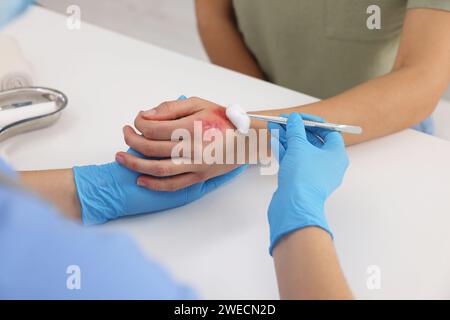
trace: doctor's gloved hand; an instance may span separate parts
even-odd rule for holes
[[[282,237],[293,231],[310,226],[320,227],[332,235],[327,223],[324,210],[324,205],[327,198],[341,183],[349,162],[345,149],[344,141],[340,133],[333,131],[317,128],[308,128],[308,130],[316,135],[324,142],[320,145],[309,141],[302,118],[298,113],[292,113],[289,117],[286,129],[282,125],[270,124],[270,129],[279,129],[281,138],[274,147],[278,147],[285,152],[280,152],[280,166],[278,180],[278,188],[274,194],[268,210],[268,216],[270,228],[270,254]]]
[[[107,164],[77,167],[73,168],[74,175],[78,196],[82,210],[82,222],[87,225],[99,224],[125,216],[154,212],[182,206],[198,199],[227,181],[236,176],[244,170],[245,166],[239,167],[228,173],[188,187],[174,191],[157,191],[144,188],[137,185],[138,178],[141,174],[137,173],[126,168],[116,162],[112,162]],[[145,158],[140,154],[129,148],[128,153],[141,158]]]
[[[279,130],[276,132],[272,132],[271,139],[275,139],[279,153],[275,155],[277,155],[279,160],[283,157],[286,151],[285,148],[287,139],[286,134],[286,130],[277,123],[268,122],[268,126],[269,130],[274,129]],[[321,147],[323,144],[322,140],[318,136],[314,127],[305,127],[306,132],[306,136],[309,142],[314,146]],[[302,114],[303,119],[312,121],[321,122],[325,122],[324,119],[314,115]],[[290,116],[287,114],[281,114],[280,117],[288,118]]]

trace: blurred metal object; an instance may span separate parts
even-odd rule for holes
[[[6,139],[21,133],[46,127],[54,123],[59,117],[63,109],[67,107],[68,101],[67,96],[63,93],[54,89],[39,87],[27,87],[22,88],[0,91],[0,142]],[[54,106],[51,110],[37,109],[38,105],[54,102]],[[35,110],[32,106],[36,106]]]

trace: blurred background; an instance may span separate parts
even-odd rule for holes
[[[81,19],[87,22],[163,47],[204,61],[208,60],[197,32],[194,5],[194,0],[71,0],[38,0],[39,4],[49,9],[66,14],[68,5],[78,5],[81,9]],[[434,115],[436,136],[450,140],[450,85],[438,106]]]
[[[207,60],[207,56],[203,49],[197,32],[194,5],[194,0],[80,0],[38,0],[37,2],[45,7],[65,14],[68,5],[76,5],[80,7],[82,20],[110,29],[147,42],[203,60]]]

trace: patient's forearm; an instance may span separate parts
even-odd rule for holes
[[[417,68],[404,68],[382,77],[371,80],[345,92],[337,96],[312,104],[283,109],[263,111],[254,113],[273,115],[278,115],[282,113],[301,112],[320,116],[331,122],[358,125],[362,127],[364,131],[362,135],[345,135],[345,140],[347,145],[358,143],[396,132],[417,124],[432,113],[440,97],[446,88],[446,78],[440,78],[431,72]],[[255,127],[266,126],[258,122],[254,122]]]
[[[274,114],[294,111],[315,114],[333,122],[353,124],[362,126],[365,134],[359,135],[349,135],[345,136],[347,144],[357,143],[399,131],[419,123],[432,113],[450,80],[450,44],[448,31],[450,27],[450,13],[443,10],[419,9],[410,9],[406,15],[396,60],[392,72],[384,76],[366,82],[336,96],[310,105],[296,107],[283,110],[274,110],[261,113]]]
[[[37,194],[51,203],[65,215],[71,218],[79,220],[81,219],[81,209],[74,180],[72,169],[63,169],[59,170],[31,171],[25,171],[20,173],[22,183]]]

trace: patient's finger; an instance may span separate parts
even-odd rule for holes
[[[136,133],[133,128],[129,126],[125,126],[123,130],[124,136],[125,141],[127,145],[136,151],[146,156],[150,157],[167,158],[171,158],[172,149],[180,142],[172,141],[150,140]]]
[[[194,171],[197,165],[185,163],[175,163],[174,160],[170,159],[155,160],[151,159],[145,159],[137,157],[129,153],[121,152],[117,154],[116,159],[119,163],[131,170],[145,174],[150,175],[157,177],[166,177]],[[181,158],[177,159],[181,161]]]
[[[176,129],[187,129],[190,133],[193,132],[195,118],[194,116],[190,116],[175,120],[160,121],[146,120],[142,116],[138,116],[135,120],[135,125],[136,129],[140,131],[146,138],[156,140],[171,140],[172,134]]]
[[[179,175],[165,178],[158,178],[150,176],[142,176],[138,178],[138,183],[139,185],[148,189],[162,191],[174,191],[188,187],[194,184],[202,181],[201,176],[195,173],[187,173]]]
[[[199,98],[192,97],[184,100],[168,101],[162,103],[156,107],[142,113],[142,118],[149,120],[173,120],[188,116],[198,111],[202,110],[199,104]]]

